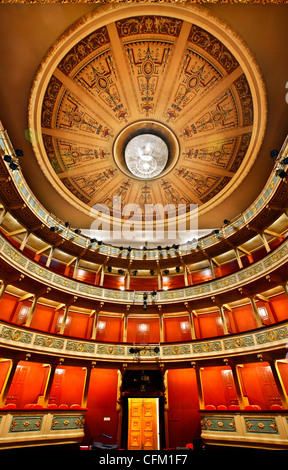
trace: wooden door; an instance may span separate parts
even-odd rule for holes
[[[159,450],[158,434],[159,432],[158,407],[158,398],[128,398],[128,405],[129,414],[128,425],[128,450]]]
[[[273,374],[270,367],[268,365],[267,367],[263,366],[264,367],[258,367],[257,370],[258,375],[266,407],[270,408],[271,405],[276,404],[282,405],[282,403],[277,386],[274,379]]]

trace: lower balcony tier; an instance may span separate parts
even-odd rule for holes
[[[213,446],[240,447],[256,449],[288,450],[288,414],[284,411],[279,412],[259,411],[253,411],[245,410],[241,412],[231,413],[231,411],[204,411],[200,411],[201,421],[201,436],[204,446]]]
[[[79,443],[83,440],[84,434],[85,415],[86,411],[82,410],[65,409],[61,410],[51,410],[31,409],[23,410],[7,409],[5,410],[0,410],[0,449],[9,449],[21,447],[31,447],[47,445],[72,444]]]

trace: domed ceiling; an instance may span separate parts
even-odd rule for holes
[[[257,64],[244,43],[227,25],[201,7],[161,5],[161,13],[153,4],[144,6],[103,7],[83,18],[66,32],[49,51],[39,70],[34,83],[30,100],[29,117],[33,148],[43,172],[59,193],[74,206],[88,214],[95,204],[105,204],[112,210],[113,196],[120,196],[122,204],[137,203],[143,210],[145,204],[179,205],[197,204],[200,211],[210,210],[229,195],[248,173],[257,155],[264,135],[266,122],[266,105],[264,85]]]

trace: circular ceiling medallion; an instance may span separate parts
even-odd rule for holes
[[[129,141],[124,151],[125,159],[128,168],[133,175],[143,179],[151,179],[161,174],[166,166],[168,159],[168,148],[164,140],[159,137],[152,134],[143,134],[134,137]]]
[[[265,89],[260,71],[250,51],[233,30],[203,7],[188,5],[123,4],[115,4],[98,7],[67,30],[50,50],[40,67],[33,85],[29,107],[29,123],[34,151],[45,175],[61,195],[76,208],[89,216],[94,204],[105,204],[110,208],[114,196],[121,196],[122,204],[136,203],[142,208],[145,204],[180,205],[198,204],[200,215],[215,208],[234,192],[248,174],[258,154],[265,132],[267,110]]]

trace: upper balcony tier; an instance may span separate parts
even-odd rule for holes
[[[16,160],[16,153],[3,127],[0,136],[1,149],[0,172],[1,183],[0,194],[3,209],[1,217],[3,231],[20,249],[44,257],[41,261],[48,265],[54,260],[56,264],[77,268],[82,266],[83,270],[100,272],[103,267],[112,269],[112,273],[117,276],[124,276],[117,270],[124,269],[124,274],[142,270],[149,272],[154,269],[163,276],[170,270],[169,275],[181,275],[183,285],[196,284],[204,280],[201,275],[193,277],[193,272],[198,273],[208,268],[212,279],[233,272],[262,257],[286,237],[288,226],[287,210],[288,190],[285,175],[285,165],[281,164],[287,155],[288,143],[287,138],[276,159],[275,167],[261,192],[253,203],[241,214],[232,221],[223,222],[223,226],[208,235],[182,245],[175,245],[153,249],[135,249],[129,246],[117,247],[106,244],[100,240],[96,242],[78,232],[77,228],[72,228],[47,211],[35,197],[24,178],[19,164],[17,170],[12,170],[9,163],[4,161],[3,155],[11,155]],[[279,175],[279,167],[283,168],[284,174]]]

